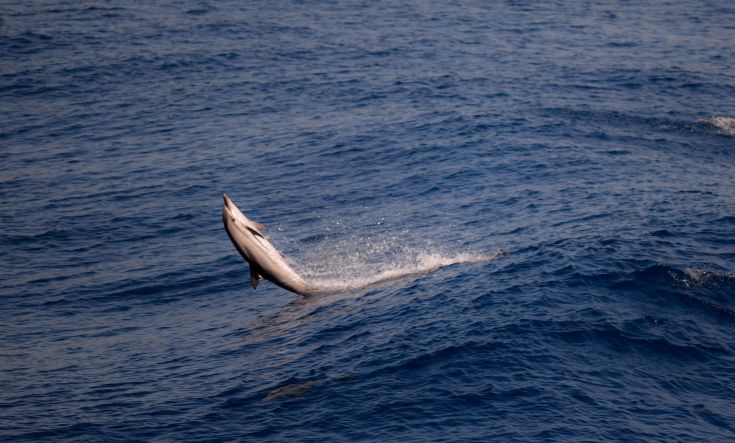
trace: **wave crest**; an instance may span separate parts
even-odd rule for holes
[[[657,294],[675,295],[687,303],[705,307],[727,315],[728,317],[735,318],[735,300],[732,295],[735,290],[735,276],[731,273],[722,273],[690,268],[679,269],[671,266],[663,265],[654,265],[630,274],[623,280],[613,285],[618,287],[643,290],[647,292],[652,291]]]

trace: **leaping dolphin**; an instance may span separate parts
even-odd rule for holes
[[[223,194],[224,201],[223,220],[226,232],[238,251],[249,264],[251,287],[256,288],[260,280],[266,279],[287,290],[306,296],[321,292],[316,285],[306,281],[291,268],[283,257],[263,235],[264,225],[248,219],[235,205],[227,195]]]
[[[423,274],[445,266],[457,263],[477,263],[489,261],[502,256],[502,252],[480,255],[462,253],[452,257],[446,257],[430,254],[426,262],[421,261],[413,266],[387,270],[374,275],[343,282],[325,281],[308,281],[296,273],[262,233],[265,228],[262,224],[248,219],[235,205],[227,195],[223,194],[224,201],[223,218],[225,230],[238,251],[249,264],[251,286],[256,288],[260,280],[266,279],[285,289],[304,296],[336,294],[361,288],[380,282],[401,278],[411,275]]]

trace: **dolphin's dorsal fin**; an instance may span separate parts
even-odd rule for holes
[[[253,289],[256,289],[259,282],[259,281],[264,279],[265,278],[261,275],[262,271],[261,269],[255,266],[251,265],[250,268],[250,279],[251,285]]]

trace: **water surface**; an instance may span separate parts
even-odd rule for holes
[[[730,2],[420,2],[214,2],[184,0],[157,4],[49,1],[4,3],[0,18],[0,437],[20,441],[447,441],[732,440],[735,436],[735,137],[735,9]],[[221,224],[221,193],[227,191],[248,216],[269,226],[269,239],[309,278],[357,280],[435,262],[448,266],[339,295],[304,300],[266,282],[252,291],[247,267],[230,243]],[[452,264],[453,257],[497,255],[494,260]]]

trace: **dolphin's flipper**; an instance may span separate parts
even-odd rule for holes
[[[265,231],[267,227],[263,224],[249,220],[248,219],[248,223],[245,227],[252,233],[257,236],[260,236],[261,238],[265,238],[261,231]]]
[[[260,231],[257,230],[253,228],[249,227],[246,228],[254,235],[263,238],[265,238]]]
[[[259,282],[259,281],[265,279],[262,275],[262,270],[256,266],[255,266],[251,264],[250,267],[250,279],[251,285],[253,289],[256,289]]]

